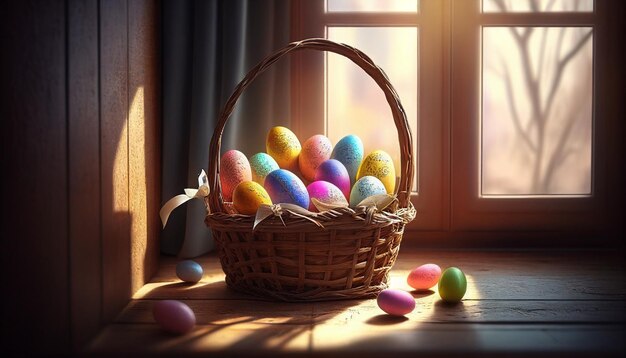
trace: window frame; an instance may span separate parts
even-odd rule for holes
[[[596,246],[616,238],[620,225],[616,220],[624,205],[608,194],[613,191],[620,192],[618,181],[609,175],[610,168],[619,164],[619,147],[614,134],[621,126],[618,116],[600,108],[617,108],[617,96],[611,94],[619,90],[616,81],[611,82],[609,71],[604,69],[610,63],[608,53],[612,41],[606,24],[613,5],[608,0],[595,0],[593,13],[481,13],[481,0],[421,0],[418,13],[324,13],[324,0],[299,0],[292,3],[292,40],[325,35],[325,26],[419,26],[418,35],[418,102],[417,137],[413,139],[417,149],[418,192],[411,198],[419,213],[415,221],[407,226],[407,231],[419,231],[420,243],[438,245],[445,239],[449,245],[465,246],[488,245],[558,246],[569,245]],[[589,197],[537,196],[529,198],[480,196],[479,183],[480,164],[481,82],[481,26],[587,26],[593,28],[593,72],[592,193]],[[324,73],[324,54],[299,53],[292,60],[292,112],[296,134],[306,137],[326,130],[318,124],[325,114],[324,79],[315,79],[313,73]],[[619,168],[616,178],[624,177]]]

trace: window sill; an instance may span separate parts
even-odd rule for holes
[[[421,251],[406,247],[401,253],[391,272],[391,287],[407,289],[406,276],[411,268],[427,262],[434,262],[443,267],[457,266],[467,274],[468,290],[462,304],[450,306],[442,304],[436,291],[425,294],[414,293],[417,301],[416,309],[405,318],[394,318],[383,314],[374,299],[310,303],[282,303],[263,300],[228,290],[217,257],[213,254],[198,259],[205,270],[204,279],[195,285],[182,284],[175,276],[176,258],[162,256],[159,270],[150,282],[140,289],[114,322],[103,329],[90,346],[89,351],[95,353],[176,354],[209,352],[236,355],[317,354],[343,355],[357,352],[364,356],[375,356],[386,353],[412,356],[417,353],[487,356],[504,354],[565,355],[587,355],[598,353],[619,356],[626,351],[623,339],[626,329],[626,292],[623,261],[619,255],[605,251]],[[161,332],[152,319],[151,310],[154,299],[176,299],[184,301],[195,311],[198,324],[192,332],[183,336],[172,336]]]

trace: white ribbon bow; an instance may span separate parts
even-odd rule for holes
[[[188,188],[184,189],[185,194],[181,194],[174,197],[167,201],[163,206],[160,211],[160,217],[163,224],[163,228],[165,228],[168,219],[171,213],[174,209],[192,199],[202,199],[210,194],[210,189],[208,183],[208,178],[204,170],[202,170],[198,178],[198,189]]]

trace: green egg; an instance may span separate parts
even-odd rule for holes
[[[447,302],[460,302],[466,292],[467,286],[467,281],[463,272],[459,269],[455,267],[449,267],[443,271],[438,286],[438,292],[442,299]]]

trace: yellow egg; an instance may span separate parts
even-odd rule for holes
[[[366,176],[372,176],[378,178],[383,184],[387,193],[389,194],[393,194],[395,189],[396,179],[395,168],[391,156],[382,150],[375,150],[366,157],[362,162],[359,168],[357,176],[357,180]]]
[[[302,147],[296,135],[286,127],[276,126],[269,131],[266,142],[266,150],[269,155],[274,158],[280,167],[292,171],[296,171],[298,168],[298,158],[301,151]]]
[[[254,215],[261,204],[265,204],[272,205],[272,202],[266,190],[259,184],[253,181],[245,181],[238,184],[234,190],[233,195],[233,204],[236,210],[241,214]]]

